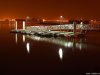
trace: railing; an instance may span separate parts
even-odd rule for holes
[[[26,28],[27,30],[36,31],[45,31],[58,30],[73,30],[74,26],[74,24],[67,24],[63,25],[55,25],[43,26],[44,25],[38,26],[30,26]],[[79,30],[87,30],[89,28],[88,25],[84,24],[85,25],[81,24],[77,24],[76,29]]]

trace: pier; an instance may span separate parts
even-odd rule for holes
[[[27,35],[34,35],[42,37],[69,37],[67,38],[74,37],[81,37],[85,36],[86,31],[89,30],[94,29],[92,28],[88,25],[87,24],[83,24],[83,22],[82,22],[79,24],[78,24],[75,22],[72,23],[74,24],[67,24],[53,25],[44,25],[32,26],[28,26],[26,25],[26,21],[23,20],[22,23],[22,29],[18,29],[18,23],[16,20],[15,25],[15,29],[11,30],[11,32],[15,33],[19,33]]]

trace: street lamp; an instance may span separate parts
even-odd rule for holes
[[[64,16],[60,16],[61,20],[63,17]]]
[[[29,20],[30,22],[30,17],[28,15],[26,18],[26,25],[27,27]]]
[[[61,25],[64,17],[62,16],[60,16],[60,32],[61,30]]]

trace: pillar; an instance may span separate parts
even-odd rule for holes
[[[74,26],[73,31],[75,35],[76,33],[76,22],[74,22]]]
[[[25,30],[25,21],[23,21],[23,30]]]
[[[15,30],[17,30],[17,22],[16,20],[15,26]]]

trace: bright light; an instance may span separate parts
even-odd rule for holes
[[[72,42],[68,42],[68,47],[72,47],[73,45],[73,43]]]
[[[62,61],[63,58],[63,51],[61,47],[59,50],[59,56]]]
[[[43,19],[43,23],[44,22],[47,20]]]
[[[36,38],[34,39],[38,41],[42,38],[35,36],[37,37],[33,37]]]
[[[81,22],[81,25],[83,25],[83,22]]]
[[[73,42],[66,42],[65,44],[65,48],[66,47],[70,48],[73,47]]]
[[[63,16],[60,16],[60,18],[63,18]]]
[[[30,43],[27,43],[26,46],[28,54],[29,52],[30,54]]]

